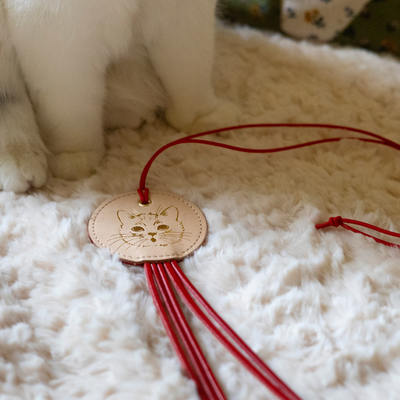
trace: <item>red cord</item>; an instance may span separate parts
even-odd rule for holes
[[[163,264],[159,263],[157,265],[153,264],[152,265],[153,274],[155,275],[157,283],[162,288],[161,292],[164,292],[165,302],[176,327],[179,332],[182,341],[189,355],[191,361],[202,385],[202,389],[207,395],[206,400],[227,400],[221,389],[199,345],[196,340],[175,296],[174,292],[172,288]]]
[[[181,364],[184,368],[187,374],[195,381],[198,386],[201,386],[185,353],[175,331],[174,327],[164,306],[162,299],[158,290],[155,282],[151,264],[145,262],[144,267],[147,282],[150,292],[163,324],[166,331],[181,362]]]
[[[246,153],[272,153],[297,149],[304,147],[325,143],[336,142],[345,139],[349,139],[388,146],[400,151],[400,144],[373,133],[358,129],[344,126],[324,124],[284,124],[253,124],[234,126],[203,132],[187,136],[169,143],[157,150],[149,160],[145,166],[141,174],[138,192],[142,203],[146,205],[149,201],[149,191],[146,187],[146,180],[150,167],[159,155],[171,147],[181,144],[200,144],[213,146]],[[275,127],[298,128],[323,128],[349,131],[371,137],[374,139],[355,137],[339,137],[317,140],[295,145],[269,149],[252,149],[233,146],[221,143],[198,139],[197,138],[204,136],[233,130],[237,130],[249,128],[277,128]],[[400,248],[400,246],[377,238],[341,223],[340,225],[353,232],[362,234],[373,239],[379,243],[390,246]],[[362,222],[351,220],[342,220],[346,222],[362,226],[396,237],[400,237],[399,235]],[[315,226],[318,229],[333,225],[320,224]]]

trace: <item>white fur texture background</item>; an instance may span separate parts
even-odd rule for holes
[[[182,263],[183,270],[219,313],[303,399],[400,399],[400,250],[384,246],[340,228],[315,231],[314,225],[336,215],[357,219],[393,230],[400,231],[400,156],[395,150],[383,146],[347,141],[272,155],[249,155],[196,145],[182,145],[163,154],[151,168],[147,184],[150,189],[179,193],[203,209],[210,227],[207,244]],[[72,183],[50,178],[45,188],[21,195],[0,192],[0,272],[1,276],[0,341],[0,399],[65,400],[198,399],[194,384],[181,375],[180,367],[151,300],[141,268],[127,267],[90,243],[86,230],[88,219],[98,205],[112,195],[136,189],[144,163],[161,145],[182,136],[160,121],[136,131],[125,129],[108,133],[108,154],[95,176]],[[215,83],[219,96],[235,101],[242,110],[241,123],[306,122],[342,124],[368,130],[400,142],[400,62],[356,49],[335,49],[315,46],[244,29],[222,29],[218,32]],[[274,399],[195,319],[191,323],[229,400]],[[317,130],[274,130],[245,131],[216,139],[251,148],[281,146],[342,133]]]

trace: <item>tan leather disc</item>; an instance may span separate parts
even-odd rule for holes
[[[90,218],[88,229],[90,238],[95,245],[109,249],[111,253],[118,254],[121,260],[129,263],[140,264],[147,262],[159,262],[182,259],[198,248],[204,241],[207,230],[207,225],[204,215],[196,206],[180,196],[170,193],[150,192],[150,204],[146,205],[141,204],[139,194],[132,192],[114,197],[106,201],[99,206]]]

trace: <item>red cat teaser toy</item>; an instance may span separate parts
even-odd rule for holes
[[[399,144],[372,133],[352,128],[329,125],[297,124],[258,124],[231,127],[201,133],[185,137],[165,145],[153,155],[143,170],[138,191],[113,197],[99,206],[89,221],[89,236],[94,244],[118,255],[121,261],[128,264],[143,265],[150,291],[165,328],[187,375],[196,382],[200,398],[204,400],[222,400],[226,399],[185,317],[178,301],[177,295],[227,349],[272,392],[282,400],[301,400],[296,394],[267,366],[213,309],[191,283],[179,266],[177,262],[195,251],[204,241],[207,231],[207,222],[200,209],[182,197],[171,193],[149,192],[145,184],[147,174],[153,162],[159,154],[173,146],[190,143],[216,146],[237,151],[255,153],[271,153],[324,143],[338,141],[344,138],[385,145],[400,150]],[[209,141],[197,138],[203,136],[226,131],[255,127],[283,127],[340,129],[360,134],[368,137],[342,137],[319,140],[297,145],[274,149],[247,149]],[[356,224],[396,237],[400,235],[358,221],[334,217],[326,223],[316,225],[317,229],[333,226],[341,226],[352,231],[372,237],[347,225]],[[373,238],[380,243],[400,247],[380,239]]]

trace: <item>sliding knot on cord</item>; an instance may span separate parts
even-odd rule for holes
[[[349,224],[357,225],[369,229],[388,235],[393,237],[400,238],[400,234],[383,229],[367,223],[351,219],[346,219],[339,216],[335,217],[331,217],[327,222],[315,225],[315,228],[318,229],[330,227],[336,227],[340,226],[352,232],[361,234],[365,236],[373,239],[377,242],[391,247],[395,247],[400,248],[400,245],[389,242],[370,235],[364,232],[354,228],[348,225]]]
[[[333,217],[329,218],[329,219],[328,223],[333,227],[337,227],[341,225],[342,221],[342,217],[340,216],[336,216],[338,217]]]
[[[318,229],[329,227],[338,227],[342,225],[343,220],[341,216],[336,216],[338,217],[330,217],[328,221],[324,223],[315,225],[315,228]]]

